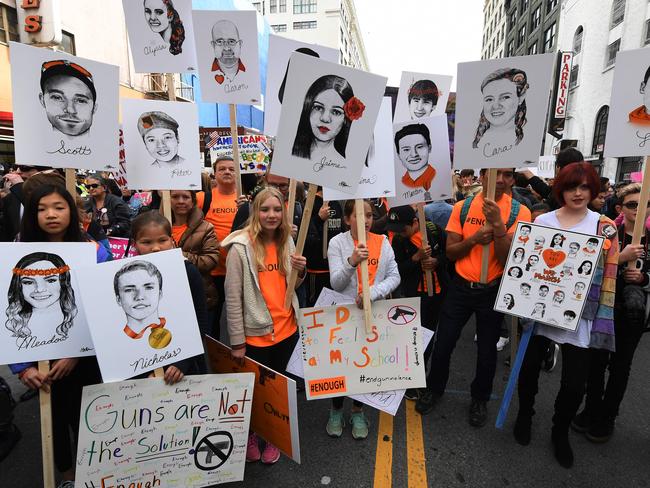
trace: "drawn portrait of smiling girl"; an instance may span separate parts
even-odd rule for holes
[[[11,332],[13,337],[24,338],[36,335],[43,338],[55,337],[62,339],[67,339],[69,331],[77,314],[75,294],[71,284],[70,267],[57,255],[44,252],[35,252],[22,257],[12,270],[12,277],[9,285],[5,327]]]
[[[169,46],[169,52],[173,55],[179,55],[182,51],[182,45],[185,39],[185,31],[182,22],[178,13],[174,7],[172,0],[144,0],[143,4],[144,10],[144,17],[151,30],[159,35]]]

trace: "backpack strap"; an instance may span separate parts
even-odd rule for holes
[[[211,190],[207,192],[204,192],[204,200],[203,204],[202,209],[204,216],[206,216],[211,206],[212,198],[212,192]]]
[[[506,224],[506,230],[508,230],[515,222],[518,216],[520,211],[521,203],[518,201],[514,199],[511,200],[511,205],[510,214],[508,220]]]
[[[471,204],[474,198],[474,195],[473,195],[466,197],[461,208],[460,216],[460,220],[461,228],[463,227],[471,206]]]

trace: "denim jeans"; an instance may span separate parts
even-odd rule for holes
[[[489,400],[492,390],[493,381],[496,369],[497,357],[496,346],[504,314],[493,310],[499,287],[495,286],[488,288],[472,289],[455,278],[450,281],[448,292],[442,306],[431,359],[431,369],[427,379],[427,387],[436,395],[443,395],[448,381],[451,356],[463,328],[473,314],[476,314],[477,350],[476,372],[471,387],[472,398],[483,401]]]

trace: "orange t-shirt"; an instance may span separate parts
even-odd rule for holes
[[[246,336],[246,343],[258,347],[267,347],[278,343],[294,334],[297,329],[297,323],[292,305],[287,310],[284,305],[287,284],[286,283],[286,277],[279,272],[277,250],[275,243],[265,245],[265,250],[264,269],[258,272],[258,276],[261,292],[271,315],[274,326],[274,333],[263,336]]]
[[[184,225],[176,225],[172,226],[172,237],[175,242],[177,246],[182,236],[188,228],[187,224],[182,224]]]
[[[462,236],[463,240],[468,238],[474,234],[485,224],[486,220],[482,211],[483,201],[483,193],[481,192],[474,197],[463,226],[461,226],[460,217],[463,201],[456,203],[453,208],[446,230]],[[474,245],[468,254],[456,261],[455,266],[456,272],[467,281],[476,282],[480,281],[483,245]],[[494,280],[503,275],[503,267],[495,257],[494,242],[489,245],[488,275],[487,282]],[[510,214],[512,198],[504,193],[501,198],[496,202],[500,209],[503,222],[507,224]],[[514,234],[517,222],[521,221],[530,222],[531,214],[527,207],[521,204],[518,216],[512,226],[506,230],[509,235]]]
[[[374,283],[379,262],[381,255],[381,250],[384,237],[383,235],[376,234],[369,232],[366,239],[366,245],[369,253],[368,258],[369,286],[372,286]],[[357,266],[358,293],[362,293],[361,267]],[[354,240],[355,248],[358,244],[358,241]]]
[[[229,194],[223,194],[218,191],[218,188],[213,188],[211,205],[204,219],[212,224],[214,228],[216,236],[219,242],[223,241],[231,232],[233,222],[238,209],[236,201],[236,192]],[[227,250],[221,249],[219,255],[219,263],[211,272],[212,276],[225,275],[226,270],[225,266]],[[200,191],[197,195],[197,206],[202,209],[204,201],[204,193]]]
[[[416,232],[411,236],[410,240],[412,244],[419,248],[422,248],[422,236],[420,232]],[[435,270],[432,274],[434,281],[434,293],[438,295],[441,291],[440,284]],[[425,276],[425,272],[423,270],[421,283],[418,287],[418,292],[427,292],[427,285]]]

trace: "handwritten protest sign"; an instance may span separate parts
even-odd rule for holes
[[[240,174],[251,173],[264,173],[269,163],[269,155],[271,151],[270,142],[265,135],[258,134],[238,135],[240,167]],[[211,149],[211,155],[213,162],[222,157],[233,157],[233,153],[232,136],[219,136],[216,143]]]
[[[603,244],[604,237],[568,231],[539,225],[520,222],[513,238],[505,270],[507,278],[501,281],[499,292],[494,309],[504,313],[531,319],[553,326],[574,331],[578,325]]]
[[[112,237],[108,237],[109,246],[114,259],[121,259],[127,257],[133,257],[137,255],[137,252],[134,246],[129,247],[129,239],[125,238]],[[128,248],[128,254],[126,253]]]
[[[216,373],[234,373],[247,372],[255,374],[254,393],[251,414],[251,429],[265,440],[270,442],[295,461],[300,463],[300,454],[296,386],[295,381],[247,357],[243,358],[245,364],[241,365],[231,357],[231,349],[210,337],[206,337],[205,343],[212,371]]]
[[[377,301],[373,303],[372,316],[372,332],[366,336],[363,311],[353,304],[301,309],[298,314],[301,339],[301,353],[305,376],[307,399],[316,399],[364,393],[421,387],[425,387],[422,330],[419,324],[419,298]]]
[[[552,156],[540,156],[538,162],[538,168],[537,175],[541,178],[554,178],[555,174],[555,163],[556,157],[551,155]]]
[[[76,484],[87,488],[130,487],[201,487],[242,480],[244,475],[245,458],[253,392],[254,374],[231,374],[191,376],[172,386],[164,384],[162,379],[133,380],[124,382],[86,386],[83,390],[76,469]]]

